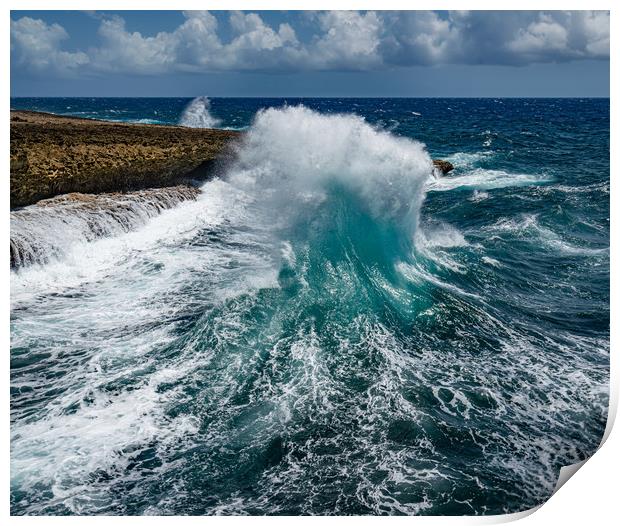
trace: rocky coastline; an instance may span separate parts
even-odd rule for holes
[[[204,180],[216,174],[218,162],[230,154],[230,146],[241,134],[233,131],[150,124],[132,124],[76,118],[29,111],[11,111],[10,132],[10,198],[11,208],[23,207],[54,196],[75,192],[86,193],[123,192],[142,189],[175,186],[194,180]]]
[[[72,235],[91,240],[133,230],[150,218],[185,201],[196,200],[201,182],[217,175],[220,166],[233,155],[233,145],[241,136],[241,132],[165,125],[120,123],[61,116],[31,111],[11,111],[10,184],[11,224],[10,257],[11,269],[47,261],[70,247]],[[448,161],[433,160],[436,177],[447,173],[454,168]]]
[[[10,122],[10,197],[11,209],[22,207],[60,195],[72,193],[95,194],[168,187],[206,180],[216,174],[219,163],[232,154],[231,145],[242,136],[240,132],[215,129],[202,129],[168,125],[121,123],[55,115],[41,112],[12,110]],[[453,169],[452,163],[434,159],[433,164],[440,173],[445,174]]]

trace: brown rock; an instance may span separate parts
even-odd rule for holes
[[[10,193],[11,207],[20,207],[60,194],[75,192],[86,193],[119,192],[155,187],[175,186],[190,179],[205,179],[213,175],[217,161],[228,154],[232,142],[239,137],[239,132],[210,129],[199,129],[174,126],[117,123],[76,118],[29,111],[11,111],[11,164]]]
[[[433,165],[444,175],[448,173],[454,169],[454,166],[450,162],[443,160],[433,160]]]

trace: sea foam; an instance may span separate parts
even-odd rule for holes
[[[263,199],[268,199],[271,210],[294,212],[307,204],[320,202],[333,185],[339,185],[359,198],[372,214],[379,218],[415,218],[424,196],[424,183],[432,172],[432,162],[423,144],[409,139],[401,138],[371,126],[361,117],[354,115],[322,115],[303,106],[260,111],[238,151],[238,161],[229,174],[230,182],[242,187]]]

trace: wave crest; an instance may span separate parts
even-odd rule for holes
[[[263,198],[267,198],[271,209],[294,211],[322,202],[334,188],[338,187],[360,199],[362,203],[375,217],[390,218],[416,217],[424,195],[424,184],[432,172],[432,162],[422,143],[397,137],[371,126],[362,118],[355,115],[326,115],[315,112],[303,106],[280,108],[260,111],[238,152],[238,160],[230,175],[230,181]]]

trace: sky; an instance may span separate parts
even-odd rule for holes
[[[303,96],[330,97],[609,97],[609,11],[329,11],[325,12],[171,11],[11,11],[11,96],[229,96],[234,97]]]

